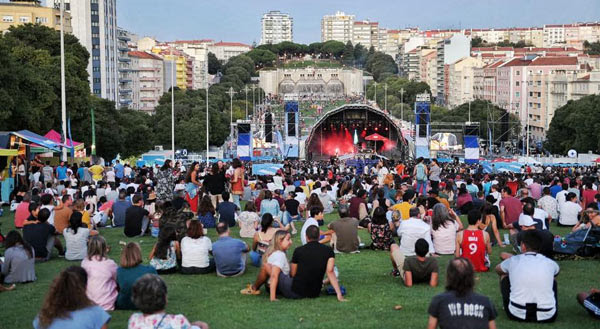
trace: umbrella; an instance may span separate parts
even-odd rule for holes
[[[388,140],[388,139],[376,133],[373,134],[366,137],[365,136],[365,140],[370,141],[384,141]]]

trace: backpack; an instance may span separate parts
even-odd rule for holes
[[[417,181],[425,181],[427,178],[425,172],[425,166],[422,164],[418,164],[416,167],[416,177]]]
[[[556,253],[586,257],[594,256],[598,251],[600,247],[600,228],[592,225],[590,228],[578,230],[569,234],[563,238],[557,237],[555,239],[553,248]]]

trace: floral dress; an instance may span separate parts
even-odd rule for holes
[[[172,241],[168,250],[166,259],[160,259],[155,256],[150,260],[150,265],[158,271],[164,271],[172,269],[177,267],[177,260],[176,247],[175,249],[176,242]]]
[[[371,248],[375,250],[390,250],[390,247],[393,242],[393,235],[391,230],[389,224],[378,225],[371,223],[371,235],[372,241]]]
[[[129,319],[128,324],[128,329],[189,329],[193,328],[189,321],[184,315],[180,314],[177,315],[171,314],[160,313],[156,314],[145,315],[141,313],[133,313]]]
[[[165,170],[159,170],[157,174],[157,181],[156,190],[157,200],[162,201],[167,201],[173,199],[173,193],[175,186],[175,178],[169,169]]]

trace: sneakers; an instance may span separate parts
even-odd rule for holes
[[[257,295],[261,294],[261,291],[259,290],[255,290],[253,289],[251,284],[248,284],[246,288],[241,290],[240,293],[244,295]]]
[[[401,275],[399,270],[397,269],[395,269],[391,271],[390,274],[391,276],[396,277],[400,277],[400,275]]]

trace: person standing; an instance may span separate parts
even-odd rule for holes
[[[413,171],[413,175],[416,181],[416,193],[422,195],[426,193],[427,187],[427,181],[428,171],[422,156],[417,159],[417,163]]]
[[[436,192],[439,188],[439,185],[441,178],[440,178],[442,170],[438,163],[437,159],[433,159],[430,166],[429,173],[429,179],[431,187],[432,190],[436,190]]]
[[[244,193],[245,181],[245,170],[243,165],[239,158],[235,158],[232,162],[232,166],[234,170],[233,176],[231,182],[231,188],[233,199],[233,203],[235,203],[239,210],[241,208],[240,199]]]

